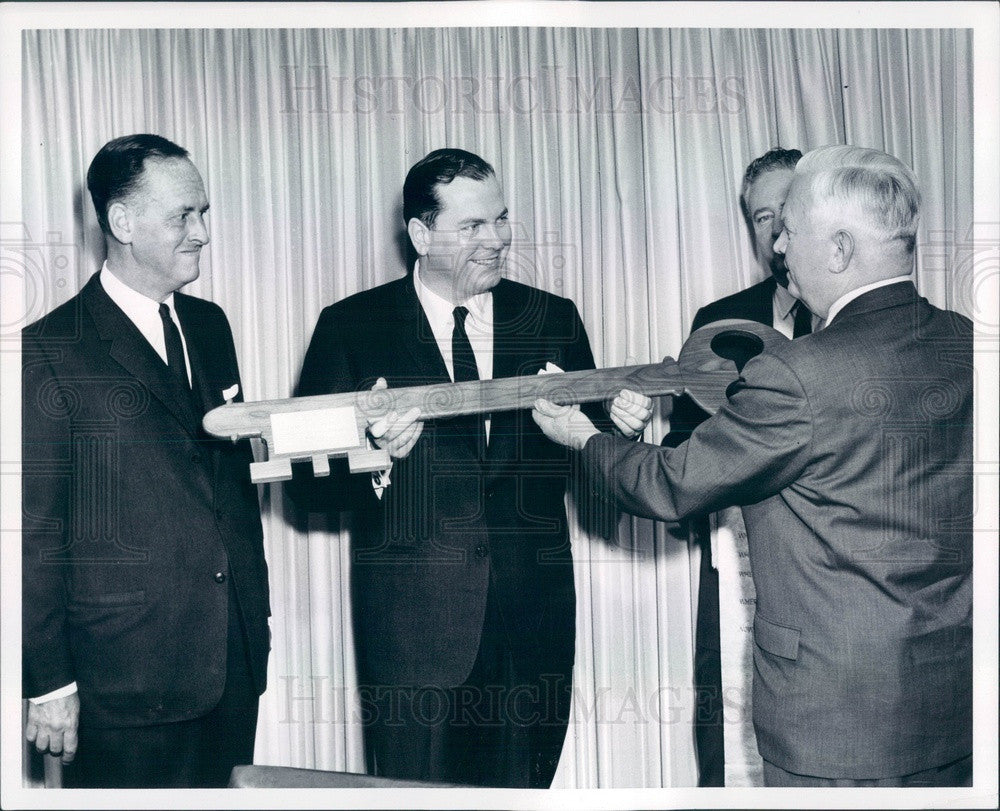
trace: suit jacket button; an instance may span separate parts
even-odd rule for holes
[[[215,517],[220,520],[224,517],[224,513],[222,509],[220,508],[216,508],[215,511]]]
[[[202,460],[202,455],[198,452],[196,452],[191,455],[191,463],[200,463]]]
[[[224,583],[226,579],[226,574],[222,571],[215,573],[214,578],[215,582],[220,583]]]
[[[478,557],[483,558],[487,557],[489,553],[488,547],[484,544],[481,544],[476,547],[475,553]]]

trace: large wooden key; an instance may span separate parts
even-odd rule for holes
[[[713,414],[724,402],[727,387],[735,380],[745,361],[786,338],[770,327],[752,321],[728,320],[713,323],[695,331],[686,341],[676,361],[668,357],[659,363],[552,374],[543,374],[456,383],[448,383],[230,404],[209,411],[202,422],[208,434],[234,440],[259,437],[266,446],[268,460],[251,464],[251,479],[256,483],[291,479],[293,461],[312,461],[314,476],[329,476],[329,458],[347,455],[351,472],[378,471],[390,466],[387,451],[369,448],[365,432],[370,423],[394,410],[401,414],[415,406],[419,408],[421,421],[530,408],[540,396],[561,405],[610,400],[624,387],[651,397],[687,393],[706,411]]]

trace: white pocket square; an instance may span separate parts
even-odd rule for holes
[[[222,396],[225,402],[230,403],[236,397],[239,392],[240,388],[238,383],[237,383],[222,391]]]

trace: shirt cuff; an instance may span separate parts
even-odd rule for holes
[[[372,484],[376,497],[381,501],[385,488],[391,484],[390,473],[392,466],[391,460],[389,467],[381,471],[372,472]]]
[[[69,696],[77,692],[77,684],[75,681],[71,683],[41,696],[31,698],[27,699],[33,704],[42,704],[57,699]]]

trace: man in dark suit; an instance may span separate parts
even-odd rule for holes
[[[745,171],[740,196],[740,205],[757,261],[770,275],[763,281],[700,308],[693,319],[692,330],[724,319],[747,319],[771,326],[791,339],[811,332],[816,320],[805,306],[789,292],[784,256],[774,251],[773,246],[783,227],[782,210],[796,164],[803,154],[798,150],[774,148],[752,161]],[[695,738],[699,772],[699,786],[725,786],[724,722],[720,640],[719,574],[711,555],[710,525],[706,516],[699,516],[688,522],[690,534],[701,549],[695,643]],[[675,399],[670,418],[670,431],[661,443],[668,447],[678,447],[707,416],[687,395]]]
[[[575,592],[564,499],[570,469],[566,449],[545,440],[524,410],[422,423],[417,409],[371,426],[372,442],[390,450],[392,469],[376,476],[351,475],[335,463],[329,479],[312,479],[308,470],[297,469],[289,493],[301,506],[316,510],[354,509],[352,579],[359,672],[370,770],[377,775],[512,787],[549,787],[557,765],[567,725],[574,654]],[[551,364],[567,371],[593,368],[592,352],[577,310],[570,301],[501,277],[512,236],[503,195],[492,167],[476,155],[459,149],[440,149],[411,167],[403,187],[404,220],[418,259],[411,275],[337,302],[321,313],[304,362],[298,395],[358,390],[385,380],[391,387],[536,374]]]
[[[548,436],[581,449],[583,464],[626,511],[671,521],[733,504],[743,506],[756,594],[753,718],[767,786],[856,786],[971,785],[972,332],[968,318],[935,308],[917,294],[911,280],[919,201],[914,175],[894,158],[874,150],[840,146],[814,150],[799,161],[784,209],[784,229],[774,248],[786,256],[790,291],[828,323],[823,330],[773,348],[748,362],[724,406],[676,450],[626,443],[599,433],[576,411],[539,400],[535,417]]]
[[[774,148],[755,159],[747,166],[742,183],[740,198],[741,211],[750,235],[755,258],[771,274],[764,280],[746,289],[706,305],[699,310],[692,325],[692,330],[709,323],[728,318],[743,318],[770,325],[790,338],[813,331],[818,321],[798,299],[788,291],[787,270],[783,256],[772,247],[783,229],[783,207],[796,165],[802,154],[798,149]]]
[[[238,394],[240,380],[232,335],[225,314],[215,304],[175,292],[198,277],[200,251],[209,239],[204,217],[209,207],[201,178],[184,149],[156,135],[131,135],[108,142],[95,157],[86,177],[107,246],[107,261],[76,296],[23,331],[23,691],[30,698],[26,734],[39,750],[64,755],[65,785],[77,787],[162,787],[225,786],[232,766],[252,762],[259,695],[264,691],[269,643],[268,585],[257,494],[248,477],[249,445],[209,439],[200,429],[202,414]]]

